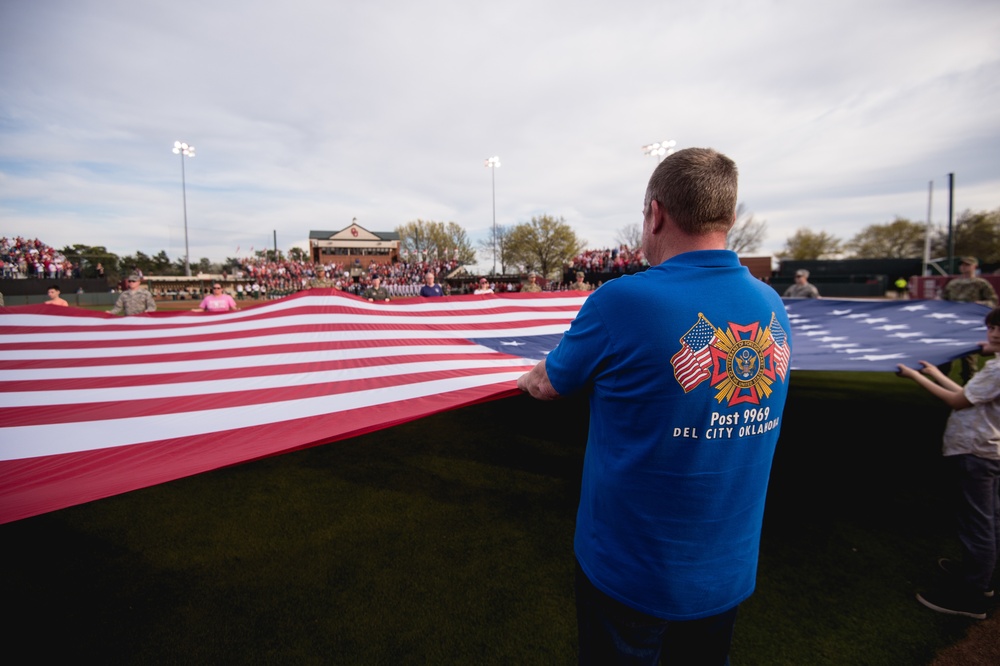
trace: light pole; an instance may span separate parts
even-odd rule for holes
[[[172,153],[181,155],[182,179],[182,193],[184,216],[185,248],[185,276],[190,277],[191,275],[189,256],[188,229],[186,209],[186,193],[184,163],[184,157],[195,157],[195,147],[183,142],[175,141]]]
[[[674,152],[674,146],[676,145],[676,141],[671,139],[646,145],[641,148],[647,156],[656,156],[658,159],[658,164],[666,156]]]
[[[500,159],[497,155],[485,160],[485,166],[491,169],[492,191],[493,223],[493,275],[496,276],[497,237],[495,207],[495,169],[501,167]]]

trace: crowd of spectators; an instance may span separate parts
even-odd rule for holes
[[[254,293],[259,298],[261,293],[274,297],[309,288],[318,280],[328,280],[334,268],[330,265],[325,265],[289,260],[272,261],[261,257],[254,257],[242,260],[231,276],[247,281],[245,291]]]
[[[317,263],[291,260],[271,261],[256,257],[242,261],[232,277],[248,281],[242,295],[238,290],[236,295],[248,298],[277,298],[308,288],[333,288],[360,296],[371,284],[373,277],[377,276],[392,297],[408,297],[418,295],[425,273],[430,270],[443,279],[461,265],[453,260],[433,261],[395,262],[386,265],[373,261],[364,266],[359,262],[350,265],[342,263]]]
[[[326,264],[291,260],[271,261],[258,257],[242,260],[233,277],[248,281],[245,289],[237,291],[237,297],[258,299],[279,298],[297,291],[314,287],[338,289],[360,296],[371,286],[373,279],[376,275],[393,299],[418,296],[426,271],[432,271],[447,294],[472,294],[476,284],[465,279],[450,279],[462,264],[454,260],[428,261],[400,261],[389,263],[370,262],[366,265],[337,263]],[[587,250],[576,257],[564,267],[570,276],[578,271],[594,274],[606,273],[621,274],[639,271],[647,267],[641,251],[622,245],[615,248]],[[495,293],[518,293],[522,288],[522,279],[491,279],[489,285]],[[571,288],[571,281],[542,280],[543,291],[563,291]]]
[[[632,250],[626,245],[622,244],[616,248],[586,250],[575,258],[567,265],[566,273],[574,273],[579,270],[588,273],[608,273],[621,274],[632,273],[648,268],[648,263],[644,257],[641,249]]]
[[[37,239],[28,239],[18,236],[13,238],[0,237],[0,277],[7,279],[23,279],[30,278],[54,280],[64,278],[81,278],[79,265],[70,261],[58,250]]]
[[[232,271],[231,277],[238,281],[237,298],[259,300],[282,297],[309,288],[334,288],[361,296],[377,275],[393,299],[418,296],[426,272],[433,272],[448,294],[471,294],[476,285],[465,278],[451,280],[461,264],[455,260],[400,261],[384,264],[372,261],[367,264],[321,263],[288,259],[273,261],[263,257],[253,257],[242,260]],[[35,278],[52,280],[81,277],[79,265],[70,261],[58,250],[37,239],[0,237],[0,274],[4,278]],[[564,266],[566,276],[581,271],[591,274],[634,272],[646,267],[641,250],[630,250],[625,244],[615,248],[586,250]],[[489,285],[495,293],[515,293],[521,290],[521,279],[491,279]],[[572,280],[543,280],[539,281],[545,291],[560,291],[571,288]]]
[[[374,276],[380,277],[382,284],[393,298],[400,298],[418,296],[424,281],[424,275],[428,272],[433,272],[448,294],[446,278],[454,273],[462,264],[454,260],[439,260],[435,261],[421,261],[395,262],[388,264],[370,263],[359,277],[357,282],[351,282],[339,288],[360,295],[369,287]],[[350,274],[345,271],[345,276],[349,278]]]

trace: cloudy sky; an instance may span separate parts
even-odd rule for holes
[[[388,231],[416,219],[459,223],[474,242],[489,236],[495,211],[497,225],[512,225],[545,214],[563,218],[591,248],[612,246],[626,225],[640,223],[643,192],[657,158],[644,155],[642,145],[672,138],[678,147],[710,146],[730,155],[741,168],[740,202],[768,227],[761,254],[777,253],[796,229],[807,228],[846,240],[866,226],[909,218],[948,222],[948,173],[955,174],[954,211],[1000,208],[1000,5],[994,0],[798,0],[615,1],[513,0],[502,2],[366,0],[239,0],[0,0],[0,235],[38,238],[51,245],[102,245],[119,254],[167,252],[171,259],[183,258],[185,245],[181,158],[171,152],[176,139],[195,145],[197,157],[184,160],[190,257],[219,260],[265,247],[303,245],[311,230],[340,230],[354,219],[372,231]],[[483,162],[496,154],[503,165],[492,172]]]

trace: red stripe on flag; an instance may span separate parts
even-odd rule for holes
[[[244,461],[345,438],[467,404],[514,394],[516,377],[532,367],[535,361],[495,351],[470,339],[493,340],[512,344],[524,336],[561,334],[570,324],[586,295],[508,295],[488,298],[406,299],[378,305],[332,290],[314,290],[256,307],[228,314],[159,313],[123,318],[76,309],[30,306],[0,310],[0,522],[5,522]]]
[[[202,371],[176,372],[65,379],[14,380],[4,383],[2,392],[21,393],[29,391],[72,391],[145,386],[162,384],[206,382],[227,379],[246,379],[281,375],[310,374],[349,369],[404,364],[428,359],[434,362],[463,361],[472,363],[483,360],[484,355],[451,353],[447,354],[437,354],[432,357],[399,356],[374,358],[361,358],[300,363],[290,361],[274,366],[251,366]],[[499,358],[494,353],[491,358]]]
[[[180,361],[208,361],[223,358],[241,358],[277,354],[301,354],[315,352],[392,347],[401,344],[397,339],[297,343],[280,345],[261,345],[253,347],[188,351],[182,354],[172,353],[156,353],[139,356],[104,356],[92,358],[37,358],[21,361],[0,359],[0,370],[49,369],[105,366],[111,364],[118,365],[168,363]],[[476,346],[472,342],[462,339],[419,339],[407,340],[408,345],[429,347],[436,346]],[[6,390],[6,386],[0,384],[0,392]]]
[[[4,462],[0,476],[0,524],[146,487],[230,465],[357,436],[443,411],[516,394],[518,390],[510,388],[498,391],[491,386],[414,400],[402,404],[378,405],[353,411],[348,420],[337,414],[213,433],[211,437],[151,441],[139,445]]]
[[[66,405],[46,405],[34,407],[0,408],[0,421],[7,427],[17,427],[95,421],[107,421],[122,417],[125,409],[130,418],[158,415],[175,415],[182,418],[188,413],[251,405],[262,405],[327,396],[334,398],[338,395],[365,390],[388,389],[410,384],[460,376],[483,375],[500,372],[529,371],[533,364],[526,361],[520,366],[473,368],[404,374],[374,378],[357,381],[310,383],[286,387],[273,387],[173,397],[87,403],[85,411],[75,410]]]

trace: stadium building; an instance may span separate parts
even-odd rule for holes
[[[367,267],[372,262],[383,264],[390,264],[399,260],[400,236],[395,232],[372,232],[358,224],[355,217],[350,226],[338,231],[309,231],[309,248],[311,261],[324,264],[335,263],[346,265],[359,265]]]

